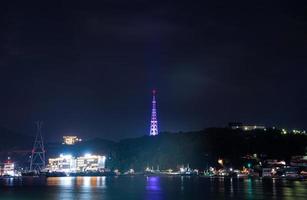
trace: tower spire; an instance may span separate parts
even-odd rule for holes
[[[150,132],[150,136],[153,136],[158,135],[158,124],[157,117],[156,100],[156,90],[153,90],[152,93],[153,97],[152,98],[152,108],[151,117]]]
[[[43,140],[41,129],[42,127],[42,123],[41,121],[37,121],[36,123],[37,129],[35,140],[32,151],[30,165],[30,171],[34,171],[38,172],[42,171],[45,167],[45,152]]]

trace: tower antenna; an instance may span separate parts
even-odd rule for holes
[[[42,121],[37,121],[36,124],[37,131],[32,151],[30,165],[30,171],[41,172],[45,167],[45,151],[42,134],[41,130],[42,128]]]
[[[151,117],[150,132],[150,136],[153,136],[158,135],[158,124],[157,117],[156,100],[156,90],[153,90],[152,93],[153,97],[152,98],[152,108]]]

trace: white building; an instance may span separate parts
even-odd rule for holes
[[[73,172],[100,171],[104,169],[105,167],[105,162],[106,158],[105,156],[97,155],[86,154],[86,155],[79,157],[76,158],[71,155],[65,155],[61,154],[60,157],[55,158],[51,158],[49,159],[49,163],[47,168],[49,172],[62,172],[69,173]]]
[[[86,171],[99,171],[105,168],[105,160],[106,160],[105,156],[96,155],[86,154],[86,155],[81,157],[77,157],[76,161],[77,171],[83,172]]]
[[[4,163],[3,171],[3,175],[14,176],[15,176],[15,164],[9,160],[8,162]]]
[[[73,155],[65,155],[61,154],[60,157],[55,158],[51,158],[49,159],[48,170],[52,172],[63,172],[67,173],[76,171],[76,162],[74,157],[71,156]]]

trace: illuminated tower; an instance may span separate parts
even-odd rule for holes
[[[156,90],[153,90],[152,93],[153,93],[152,106],[151,120],[150,129],[150,136],[153,136],[158,135],[158,123],[157,118],[156,101]]]
[[[36,135],[35,140],[32,151],[30,165],[30,171],[40,172],[41,171],[45,168],[45,151],[44,146],[43,139],[41,131],[42,123],[41,121],[37,121],[36,123],[37,127],[37,131]]]

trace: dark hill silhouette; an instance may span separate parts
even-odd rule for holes
[[[204,169],[208,166],[213,166],[217,164],[218,158],[224,158],[231,166],[239,166],[242,164],[241,159],[243,156],[256,154],[260,157],[265,158],[273,158],[290,160],[291,156],[305,154],[307,145],[307,135],[281,134],[281,131],[272,129],[251,131],[235,130],[224,128],[209,128],[201,131],[173,133],[161,133],[157,136],[146,136],[135,138],[124,139],[118,142],[111,141],[98,138],[82,142],[72,146],[63,145],[59,143],[49,143],[45,145],[47,157],[52,157],[57,156],[61,153],[70,153],[74,155],[81,155],[85,153],[94,153],[107,155],[108,159],[108,167],[113,168],[118,168],[125,170],[132,168],[138,170],[142,170],[148,166],[159,167],[161,169],[174,168],[181,164],[189,165],[194,168]],[[15,151],[28,149],[32,149],[33,138],[29,136],[15,133],[4,128],[0,128],[1,139],[0,142],[1,159]],[[25,162],[28,158],[29,152],[21,152],[21,156],[15,157]]]
[[[3,127],[0,127],[0,138],[1,136],[0,143],[0,152],[5,151],[12,151],[17,150],[15,151],[22,150],[30,150],[32,147],[33,141],[33,137],[27,135],[14,132]]]

